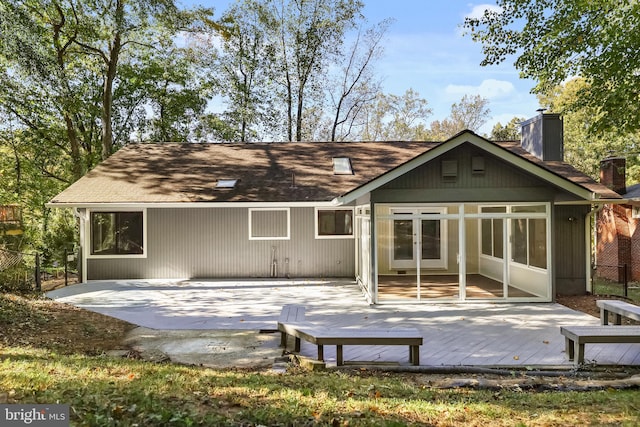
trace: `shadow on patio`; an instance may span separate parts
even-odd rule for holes
[[[306,305],[308,320],[326,326],[357,326],[414,327],[423,333],[424,343],[420,351],[421,365],[438,366],[529,367],[537,369],[553,367],[571,368],[573,364],[567,360],[564,350],[564,338],[559,331],[561,325],[599,325],[599,319],[555,303],[493,303],[368,305],[357,285],[351,281],[324,279],[296,280],[206,280],[160,281],[131,280],[85,283],[47,293],[50,298],[131,322],[138,325],[158,330],[274,330],[282,305],[294,303]],[[640,344],[598,345],[594,344],[586,347],[586,361],[596,361],[599,365],[640,365]],[[344,346],[344,361],[382,361],[386,363],[407,364],[408,348],[393,346]],[[303,341],[301,352],[303,356],[316,357],[316,347]],[[325,348],[325,357],[329,364],[335,361],[335,346]]]

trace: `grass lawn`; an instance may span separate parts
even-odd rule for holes
[[[624,296],[624,285],[622,284],[609,281],[602,279],[598,279],[593,283],[594,293],[601,295],[607,295]],[[628,285],[627,294],[627,298],[632,302],[636,304],[640,304],[640,283],[636,282],[630,282]]]
[[[295,367],[283,375],[271,371],[219,370],[104,356],[104,346],[113,348],[115,337],[130,326],[39,298],[0,294],[0,403],[62,403],[70,405],[71,424],[83,426],[314,426],[392,426],[415,425],[451,426],[501,426],[640,425],[640,390],[606,390],[583,392],[537,392],[508,387],[501,390],[443,389],[432,387],[432,377],[426,374],[386,373],[357,369],[346,371],[308,372]]]

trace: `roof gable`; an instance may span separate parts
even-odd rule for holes
[[[455,149],[465,143],[469,143],[488,153],[493,155],[512,165],[570,193],[583,200],[590,201],[597,199],[620,199],[619,195],[598,183],[569,165],[562,162],[549,161],[544,162],[526,151],[517,142],[492,142],[468,130],[460,133],[430,150],[423,153],[356,189],[335,199],[333,204],[347,204],[379,188],[429,162]]]

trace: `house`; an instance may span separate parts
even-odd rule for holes
[[[72,208],[79,219],[83,281],[98,279],[316,277],[341,277],[357,280],[370,302],[552,301],[555,294],[583,294],[590,279],[590,221],[597,207],[621,196],[562,162],[562,121],[558,115],[542,114],[524,123],[522,142],[492,142],[466,130],[443,142],[265,143],[243,144],[136,144],[123,148],[53,199],[48,206]]]
[[[0,205],[0,236],[17,236],[23,234],[22,213],[21,208],[16,205]]]
[[[600,182],[604,185],[621,195],[624,199],[624,203],[610,204],[603,205],[597,216],[596,239],[596,257],[595,266],[599,277],[619,282],[640,280],[640,184],[626,187],[626,159],[622,157],[611,157],[600,161]]]

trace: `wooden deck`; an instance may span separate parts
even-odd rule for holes
[[[320,307],[307,311],[309,320],[330,327],[348,327],[357,328],[358,323],[378,327],[415,327],[423,333],[424,343],[420,348],[420,364],[428,366],[477,366],[506,368],[531,367],[538,369],[572,368],[573,364],[565,354],[565,340],[560,331],[561,325],[599,325],[599,319],[554,303],[526,304],[480,304],[398,306],[393,308],[384,305],[332,316]],[[594,344],[586,347],[585,362],[601,365],[640,365],[640,344]],[[344,362],[370,360],[385,364],[407,365],[408,349],[392,346],[377,346],[353,347],[345,346],[343,352]],[[303,341],[300,354],[311,358],[315,357],[316,347]],[[324,354],[328,364],[335,363],[335,347],[327,346]]]
[[[527,303],[483,302],[452,304],[390,304],[369,306],[358,286],[351,281],[329,280],[304,281],[288,280],[230,280],[168,282],[135,280],[115,282],[96,282],[66,287],[48,294],[51,298],[155,329],[210,330],[274,330],[283,305],[293,303],[305,305],[308,320],[325,327],[337,326],[355,328],[366,325],[382,328],[415,328],[423,334],[424,340],[419,357],[421,365],[435,366],[531,367],[537,369],[551,367],[574,368],[565,353],[565,341],[559,327],[567,325],[600,325],[600,319],[555,303]],[[585,350],[586,363],[594,361],[601,365],[640,365],[640,344],[591,344]],[[408,348],[394,346],[344,346],[344,361],[377,360],[408,366]],[[317,357],[317,347],[304,341],[301,348],[302,355],[313,358]],[[326,346],[325,357],[329,364],[336,362],[335,346]]]
[[[380,301],[404,299],[417,299],[416,275],[408,275],[378,276],[378,294]],[[459,297],[458,275],[421,275],[420,299],[451,299]],[[488,299],[504,297],[503,283],[478,274],[468,274],[466,278],[466,298]],[[533,295],[513,287],[509,286],[507,294],[511,297],[534,297]]]

